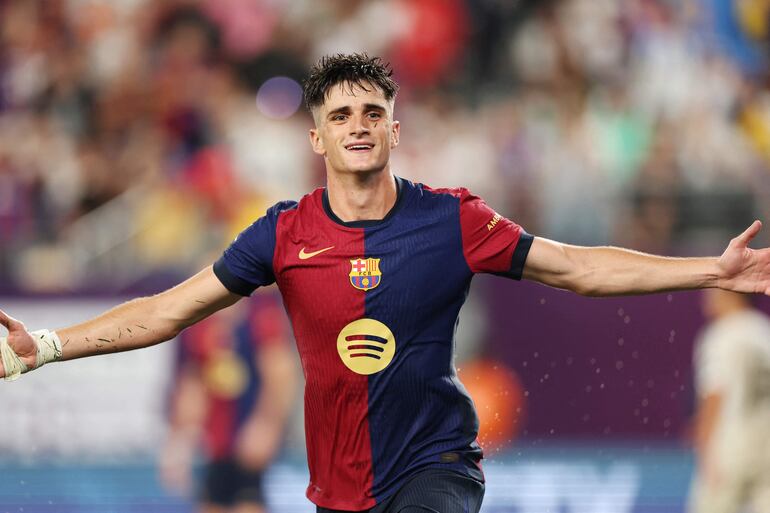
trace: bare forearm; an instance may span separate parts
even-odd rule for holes
[[[565,245],[542,239],[535,239],[524,273],[524,277],[552,286],[569,290],[588,296],[607,296],[641,294],[677,290],[711,287],[718,286],[719,270],[716,258],[677,258],[657,256],[615,247],[585,247]]]
[[[652,293],[657,292],[712,287],[716,286],[718,279],[717,258],[677,258],[657,256],[614,247],[601,247],[599,248],[569,248],[570,252],[576,253],[575,258],[582,260],[584,264],[578,267],[580,273],[571,280],[579,286],[577,292],[592,296],[605,296]]]
[[[236,302],[240,297],[227,291],[213,274],[210,266],[181,284],[158,295],[133,300],[118,306],[107,312],[89,321],[71,327],[56,330],[62,343],[62,359],[66,360],[106,353],[118,352],[147,347],[171,339],[183,329],[213,313]]]
[[[151,297],[136,299],[120,305],[89,321],[56,331],[62,343],[62,359],[67,360],[99,354],[118,352],[147,347],[171,339],[181,330],[182,326],[165,317],[157,308],[157,299]]]

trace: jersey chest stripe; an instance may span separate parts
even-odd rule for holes
[[[364,251],[363,230],[330,230],[322,217],[309,215],[302,208],[285,214],[286,219],[279,219],[275,257],[278,283],[291,319],[306,376],[305,399],[306,436],[310,479],[306,494],[313,503],[326,508],[342,510],[363,510],[375,506],[375,499],[368,494],[372,487],[372,460],[369,429],[367,376],[354,373],[343,364],[337,349],[338,337],[346,325],[363,317],[365,293],[351,285],[348,274],[351,266],[349,259],[351,253],[361,257]],[[352,335],[347,340],[353,346],[367,346],[369,341]],[[366,348],[356,348],[357,354],[368,354],[377,352]],[[315,250],[331,248],[314,255]],[[368,360],[372,357],[355,357]],[[290,216],[302,216],[295,220]]]

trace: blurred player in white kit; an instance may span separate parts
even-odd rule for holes
[[[754,513],[770,512],[770,320],[751,305],[750,296],[717,289],[704,290],[703,310],[710,323],[700,335],[696,345],[694,361],[697,397],[698,401],[695,428],[695,445],[697,465],[687,509],[691,513],[737,513],[747,511]]]

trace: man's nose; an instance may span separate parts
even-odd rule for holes
[[[371,131],[367,120],[365,116],[353,116],[351,126],[351,134],[361,135],[362,134],[367,134]]]

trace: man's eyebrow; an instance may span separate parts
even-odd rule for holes
[[[329,117],[339,114],[349,114],[353,111],[350,106],[342,106],[330,111],[326,116]],[[363,105],[365,111],[371,111],[386,112],[386,108],[379,104],[371,103],[367,103]]]
[[[377,110],[383,112],[387,111],[386,110],[382,105],[370,103],[368,103],[364,105],[365,110],[369,111],[370,110]]]
[[[338,114],[348,114],[351,112],[351,108],[348,106],[343,106],[329,112],[326,117],[329,117]]]

